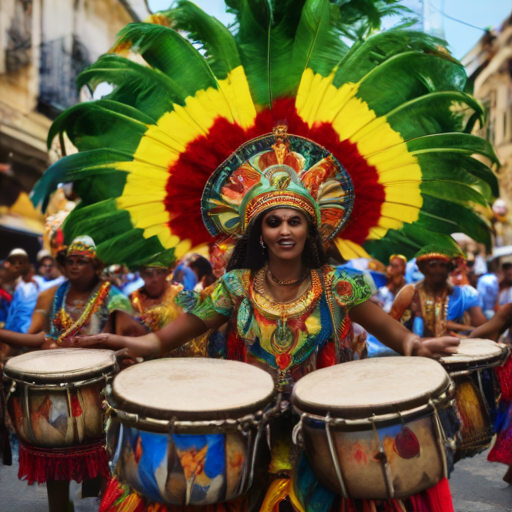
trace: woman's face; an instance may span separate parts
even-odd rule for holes
[[[90,258],[72,255],[67,257],[65,262],[66,274],[71,283],[81,286],[90,286],[96,278],[96,271],[92,261]]]
[[[304,250],[308,232],[308,222],[306,216],[302,213],[296,210],[289,208],[279,208],[266,213],[262,222],[262,234],[263,240],[268,249],[270,259],[273,257],[280,259],[289,260],[300,258]]]

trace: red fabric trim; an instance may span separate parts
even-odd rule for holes
[[[18,479],[27,480],[30,486],[35,482],[39,484],[44,483],[48,480],[60,480],[81,482],[99,476],[110,478],[109,462],[108,455],[105,449],[105,440],[85,446],[72,447],[65,450],[44,449],[20,444],[19,455],[19,464]]]
[[[512,401],[512,356],[509,356],[507,360],[504,365],[495,369],[500,385],[501,395],[503,400],[510,402]]]
[[[0,297],[10,303],[12,300],[12,295],[6,291],[4,289],[0,288]]]
[[[368,164],[355,145],[346,140],[341,142],[331,124],[325,123],[309,127],[298,115],[294,105],[295,99],[281,99],[274,102],[272,113],[269,108],[257,114],[254,126],[247,131],[223,118],[218,118],[211,127],[207,136],[200,136],[187,145],[186,149],[169,169],[165,207],[169,214],[169,226],[172,232],[181,239],[190,239],[193,246],[212,241],[199,215],[202,193],[208,179],[218,166],[241,145],[252,138],[271,132],[275,124],[285,122],[288,126],[288,133],[310,138],[330,151],[347,170],[352,178],[356,197],[351,219],[343,232],[343,237],[359,244],[365,241],[371,228],[376,226],[381,215],[381,207],[385,199],[384,187],[377,181],[379,177],[376,168]]]
[[[453,504],[450,490],[447,478],[443,478],[439,483],[423,492],[411,497],[410,500],[413,512],[454,512]]]
[[[316,362],[317,369],[320,369],[335,365],[336,363],[336,353],[335,346],[333,342],[329,342],[319,353],[317,359],[317,364]]]

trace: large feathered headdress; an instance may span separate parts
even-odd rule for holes
[[[48,141],[65,133],[80,152],[64,157],[47,171],[33,193],[34,203],[45,202],[57,183],[72,181],[82,201],[65,222],[65,237],[88,234],[97,242],[98,255],[108,264],[116,261],[131,265],[164,250],[174,250],[176,257],[225,233],[235,238],[264,207],[286,199],[285,204],[311,208],[310,217],[317,222],[325,239],[332,239],[346,259],[370,254],[385,262],[394,251],[411,256],[421,247],[440,237],[462,231],[485,245],[490,241],[488,226],[475,211],[475,206],[485,210],[498,191],[497,180],[489,166],[498,162],[491,144],[469,133],[484,115],[480,104],[464,91],[466,76],[463,66],[446,52],[439,41],[422,33],[399,30],[383,32],[347,48],[341,37],[340,7],[328,0],[230,0],[238,23],[229,29],[187,0],[162,15],[172,26],[143,23],[126,26],[113,52],[104,56],[79,76],[79,86],[110,82],[115,90],[102,100],[80,104],[63,113],[53,124]],[[139,54],[139,63],[116,54],[128,49]]]

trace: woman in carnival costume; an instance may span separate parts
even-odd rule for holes
[[[43,292],[46,296],[51,293],[53,297],[48,297],[48,310],[38,312],[49,318],[50,333],[22,334],[0,329],[0,342],[16,347],[40,348],[43,344],[48,348],[59,346],[65,338],[82,334],[95,334],[107,331],[135,335],[144,333],[144,329],[139,326],[131,316],[132,310],[128,299],[108,282],[101,281],[99,275],[103,267],[102,263],[96,256],[96,247],[93,240],[88,236],[81,236],[74,239],[66,250],[65,269],[68,281]],[[108,459],[103,440],[93,445],[60,450],[47,450],[20,444],[20,464],[18,475],[20,479],[26,479],[30,485],[35,482],[47,484],[50,512],[68,510],[69,481],[74,480],[78,482],[91,480],[97,477],[109,477]],[[50,427],[59,428],[50,418],[59,416],[55,404],[48,404],[44,412]],[[83,491],[90,485],[92,495],[99,493],[99,486],[87,484]]]
[[[139,273],[144,282],[144,286],[136,290],[129,296],[134,312],[136,320],[150,332],[158,331],[179,317],[184,312],[174,301],[183,288],[182,284],[171,283],[170,278],[174,265],[172,254],[167,251],[154,256],[138,269]],[[205,336],[191,341],[166,355],[174,357],[207,357],[207,337]]]
[[[173,248],[177,259],[197,246],[229,236],[237,244],[224,277],[200,294],[184,294],[180,302],[189,312],[155,333],[137,339],[107,334],[74,340],[74,345],[128,348],[133,356],[159,356],[208,330],[229,322],[226,357],[268,369],[285,394],[302,375],[321,367],[363,357],[366,350],[352,344],[351,321],[356,321],[400,354],[434,357],[455,352],[458,341],[448,337],[423,340],[399,325],[368,299],[373,291],[365,276],[324,265],[322,242],[333,241],[345,259],[371,255],[385,262],[397,251],[409,258],[423,246],[455,231],[468,232],[481,243],[490,244],[487,226],[471,208],[475,202],[486,206],[498,190],[493,170],[472,156],[479,154],[497,162],[491,145],[468,133],[484,113],[479,103],[463,92],[466,78],[463,66],[448,54],[440,42],[424,34],[397,30],[381,33],[348,49],[342,41],[343,26],[339,6],[326,0],[229,2],[238,20],[232,32],[187,0],[160,16],[205,48],[203,54],[177,31],[163,25],[131,24],[122,31],[116,48],[80,75],[79,85],[109,81],[117,86],[108,97],[71,108],[56,120],[48,138],[65,133],[80,151],[57,162],[45,174],[32,195],[35,203],[44,202],[57,183],[72,181],[83,202],[68,218],[63,229],[67,238],[84,229],[97,240],[99,255],[109,262],[132,264],[138,258]],[[447,512],[453,509],[446,480],[410,499],[374,502],[337,499],[313,479],[290,479],[291,414],[286,414],[274,432],[284,443],[273,443],[269,490],[261,510],[278,510],[280,501],[299,510],[400,510]],[[116,481],[105,495],[102,510],[158,510],[158,504],[147,504],[136,495],[116,495]],[[115,54],[122,51],[138,52],[148,67]],[[244,510],[248,501],[214,506],[211,510]]]

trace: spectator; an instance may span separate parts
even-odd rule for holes
[[[38,274],[33,277],[38,286],[40,292],[52,287],[63,283],[66,279],[57,271],[55,260],[49,250],[43,249],[37,254]]]
[[[173,274],[172,281],[183,285],[184,290],[187,291],[193,290],[198,283],[196,274],[189,266],[190,263],[196,255],[190,254],[182,259],[176,268]]]
[[[5,326],[5,329],[20,333],[27,333],[30,327],[33,312],[35,308],[39,291],[39,287],[33,278],[35,273],[34,267],[28,263],[28,256],[21,280],[16,287],[10,307]]]
[[[406,284],[405,276],[407,261],[404,255],[394,254],[390,256],[388,268],[387,269],[387,284],[379,289],[376,295],[377,298],[386,313],[390,312],[392,305],[397,294]]]
[[[479,278],[477,284],[477,290],[478,292],[480,305],[487,319],[491,319],[494,315],[497,305],[499,293],[499,283],[497,275],[492,271],[497,270],[498,259],[489,261],[488,271]]]
[[[9,254],[3,266],[7,269],[7,274],[4,281],[3,288],[9,293],[13,294],[18,284],[20,283],[22,274],[26,271],[29,264],[29,260],[27,252],[20,248],[14,248]]]
[[[190,262],[189,267],[195,274],[197,279],[197,283],[193,290],[200,291],[206,288],[212,284],[216,281],[210,262],[203,256],[197,256],[194,260]]]
[[[512,262],[507,262],[502,265],[502,280],[500,283],[500,291],[498,301],[499,306],[501,306],[512,302]]]

